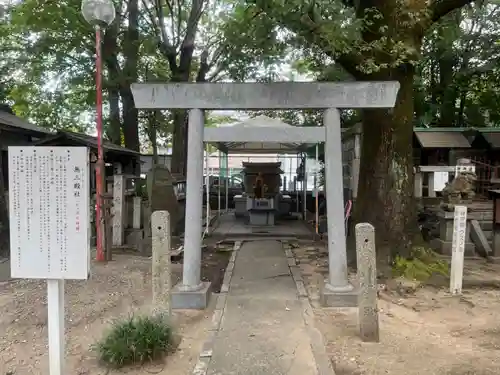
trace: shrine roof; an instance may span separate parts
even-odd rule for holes
[[[7,128],[7,130],[11,130],[23,132],[28,133],[32,135],[41,136],[49,135],[54,133],[46,129],[36,126],[24,119],[8,112],[0,110],[0,128]]]
[[[67,131],[58,131],[55,135],[42,140],[35,144],[39,146],[48,145],[68,145],[68,143],[80,145],[88,147],[93,149],[97,149],[97,137],[92,136],[80,133],[71,132]],[[135,156],[139,157],[140,153],[136,151],[114,144],[106,140],[103,140],[103,148],[104,152],[110,152],[116,154]]]
[[[282,154],[295,154],[303,151],[317,143],[304,142],[299,139],[295,140],[297,141],[280,143],[276,142],[257,142],[253,141],[245,142],[217,142],[216,147],[221,151],[230,153],[263,154],[277,153]],[[279,119],[261,115],[234,124],[230,126],[224,126],[224,128],[233,129],[251,129],[257,132],[267,129],[282,129],[284,133],[289,129],[299,129],[303,127],[291,125]]]

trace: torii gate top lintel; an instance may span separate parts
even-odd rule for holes
[[[131,88],[136,107],[140,109],[196,109],[219,110],[300,109],[347,108],[390,108],[394,107],[400,85],[398,81],[374,82],[284,82],[262,83],[134,83]]]

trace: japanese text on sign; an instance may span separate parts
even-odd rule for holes
[[[83,147],[8,147],[9,163],[9,189],[11,196],[9,203],[11,247],[11,273],[13,278],[81,279],[87,279],[89,270],[90,208],[88,150]]]
[[[466,222],[467,212],[467,208],[459,206],[455,211],[454,223],[453,232],[453,237],[452,242],[454,251],[463,252],[465,247],[466,227],[467,227]]]
[[[463,271],[465,246],[467,231],[467,207],[456,205],[454,212],[453,234],[452,245],[452,256],[450,278],[450,292],[453,294],[460,294],[462,290]]]

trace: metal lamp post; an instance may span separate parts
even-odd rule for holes
[[[86,21],[95,27],[96,49],[96,120],[98,157],[96,167],[96,226],[97,248],[96,261],[105,261],[103,240],[104,228],[102,227],[103,211],[103,203],[104,183],[105,169],[102,140],[103,133],[102,124],[102,67],[101,44],[101,30],[109,25],[114,21],[116,14],[114,5],[112,0],[83,0],[81,10],[83,16]]]

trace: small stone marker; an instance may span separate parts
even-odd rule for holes
[[[467,207],[465,206],[456,205],[454,212],[453,232],[452,243],[452,257],[451,262],[450,285],[450,293],[453,295],[461,294],[462,291],[464,260],[464,254],[466,237],[467,219]]]
[[[360,289],[358,299],[360,336],[364,342],[379,342],[379,323],[377,303],[377,282],[376,263],[375,240],[375,231],[373,226],[368,223],[358,223],[355,228],[358,276]]]
[[[113,225],[112,236],[112,240],[113,246],[122,246],[124,242],[124,227],[125,205],[125,177],[122,175],[114,175],[113,186],[113,196],[112,221]]]
[[[153,307],[156,312],[166,312],[170,317],[171,313],[171,278],[170,259],[171,241],[170,216],[167,211],[154,211],[151,216],[152,244],[152,275],[153,297]]]

